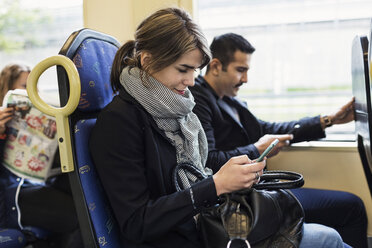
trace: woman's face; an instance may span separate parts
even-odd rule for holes
[[[150,75],[177,94],[184,95],[187,87],[194,85],[194,74],[195,70],[201,66],[203,57],[199,49],[195,49],[181,56],[176,62],[161,70]]]
[[[11,90],[18,89],[26,89],[26,86],[28,75],[31,73],[27,72],[21,72],[20,76],[18,78],[14,83],[13,85],[13,89]]]

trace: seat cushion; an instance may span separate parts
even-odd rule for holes
[[[26,240],[24,234],[20,231],[16,229],[0,229],[0,248],[13,248],[24,247],[26,243]]]
[[[96,236],[101,247],[109,248],[120,247],[120,241],[118,227],[109,203],[102,186],[94,165],[90,156],[88,143],[91,131],[96,121],[96,119],[79,120],[75,127],[75,137],[74,137],[77,162],[79,170],[79,174],[85,197],[86,202],[96,234]]]

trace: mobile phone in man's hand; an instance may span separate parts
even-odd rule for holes
[[[265,150],[259,157],[256,161],[257,162],[261,162],[264,158],[265,156],[269,154],[274,147],[279,143],[279,139],[275,139]]]

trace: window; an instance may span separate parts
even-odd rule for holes
[[[0,0],[0,68],[2,69],[6,64],[14,62],[25,63],[31,66],[31,68],[44,59],[51,56],[57,55],[62,46],[71,33],[83,27],[83,4],[82,0],[66,0],[62,1],[54,0],[40,0],[36,1],[22,0]],[[59,104],[57,89],[58,89],[56,72],[55,67],[49,69],[41,76],[38,84],[41,95],[46,97],[56,104]]]
[[[251,68],[248,74],[248,83],[243,86],[239,93],[239,97],[246,100],[251,111],[259,118],[269,121],[284,121],[297,119],[306,116],[332,113],[348,101],[352,97],[351,76],[351,46],[353,38],[357,35],[365,35],[369,33],[372,9],[372,2],[367,0],[224,0],[199,0],[197,16],[200,24],[210,43],[215,35],[232,32],[243,35],[257,49],[252,57]],[[333,139],[333,134],[343,133],[348,135],[335,139],[354,139],[354,122],[344,125],[338,125],[327,129],[327,139]]]

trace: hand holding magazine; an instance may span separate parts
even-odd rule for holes
[[[14,107],[14,115],[12,120],[7,123],[7,138],[4,149],[3,165],[12,172],[18,176],[37,181],[44,181],[49,177],[60,173],[60,168],[52,169],[53,160],[58,145],[56,131],[56,123],[55,118],[47,115],[43,113],[33,106],[27,95],[27,91],[18,89],[8,91],[3,100],[3,107]]]

